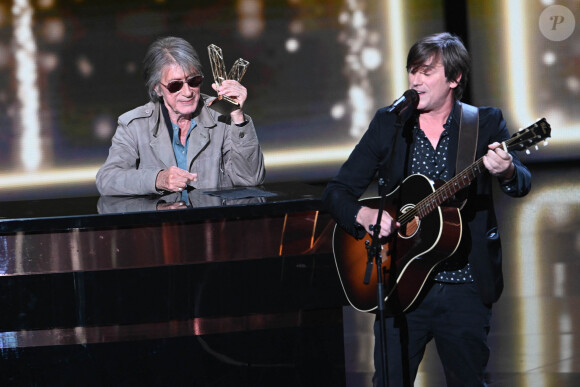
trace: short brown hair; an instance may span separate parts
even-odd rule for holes
[[[408,72],[415,71],[421,66],[427,63],[428,60],[433,57],[436,62],[440,58],[444,68],[447,81],[451,82],[456,81],[461,74],[461,78],[453,92],[455,99],[460,100],[466,87],[470,65],[470,56],[462,41],[459,37],[449,33],[445,32],[427,36],[421,39],[414,44],[408,52],[406,68]]]

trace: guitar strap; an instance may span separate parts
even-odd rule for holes
[[[474,162],[477,148],[477,142],[479,125],[478,108],[474,106],[465,103],[461,103],[461,113],[459,129],[459,135],[456,165],[456,174],[459,173],[469,166]],[[460,201],[458,208],[462,209],[466,203],[467,197],[467,192],[456,198]]]

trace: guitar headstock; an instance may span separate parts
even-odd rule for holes
[[[508,151],[516,150],[517,151],[526,150],[530,147],[550,137],[551,133],[551,127],[544,117],[533,124],[516,132],[509,140],[504,143]],[[547,145],[546,141],[545,145]]]

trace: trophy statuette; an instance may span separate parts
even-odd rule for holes
[[[208,52],[213,75],[216,85],[219,87],[224,80],[234,80],[240,82],[246,71],[249,64],[249,62],[241,58],[237,59],[230,71],[227,75],[221,48],[213,44],[208,46]],[[231,112],[240,108],[239,102],[222,94],[217,97],[208,103],[208,107],[224,115],[230,114]]]

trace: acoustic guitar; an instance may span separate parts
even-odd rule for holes
[[[420,174],[410,175],[394,190],[386,196],[384,210],[402,225],[397,234],[380,240],[382,281],[386,315],[393,315],[407,311],[419,297],[433,269],[456,251],[461,240],[462,226],[459,208],[444,205],[459,191],[469,186],[475,178],[486,170],[481,157],[468,167],[448,181],[440,185],[435,185],[426,177]],[[377,278],[376,267],[372,271],[369,283],[364,283],[368,257],[367,251],[371,243],[370,238],[356,239],[336,224],[333,235],[333,252],[340,280],[349,303],[358,310],[364,312],[371,312],[378,308],[377,295]],[[519,151],[524,150],[550,137],[551,127],[543,117],[535,123],[517,132],[508,140],[500,144],[505,151]],[[360,200],[361,204],[375,209],[379,208],[380,197]]]

